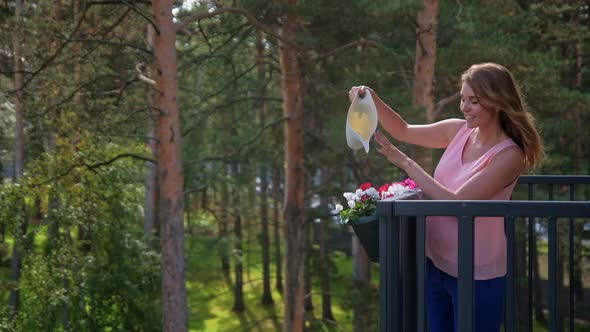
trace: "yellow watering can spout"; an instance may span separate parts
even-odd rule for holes
[[[378,121],[377,111],[371,95],[370,91],[366,91],[364,98],[359,97],[357,92],[348,110],[346,126],[346,138],[348,146],[352,149],[357,150],[363,148],[368,154],[370,138],[376,130]]]

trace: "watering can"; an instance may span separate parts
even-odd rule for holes
[[[357,150],[363,148],[367,154],[369,150],[369,143],[370,139],[376,130],[378,123],[378,117],[376,108],[370,92],[368,89],[365,93],[364,97],[360,97],[357,91],[349,108],[347,116],[346,129],[346,138],[348,146],[352,149]]]

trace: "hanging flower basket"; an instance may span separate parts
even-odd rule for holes
[[[375,215],[371,215],[348,221],[348,225],[352,226],[354,232],[365,251],[369,259],[373,262],[379,263],[379,218]]]
[[[379,262],[379,221],[376,215],[376,204],[378,200],[387,199],[395,199],[411,193],[419,192],[419,189],[415,182],[408,178],[401,182],[395,182],[381,186],[377,189],[369,182],[364,183],[354,192],[345,192],[343,195],[347,201],[348,208],[346,209],[340,204],[335,204],[335,210],[340,216],[341,222],[351,226],[368,256],[372,262]]]

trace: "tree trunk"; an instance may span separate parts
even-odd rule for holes
[[[358,332],[366,331],[367,326],[370,326],[369,316],[370,300],[370,287],[371,271],[370,262],[367,255],[355,234],[352,238],[353,270],[353,279],[355,286],[353,305],[353,331]]]
[[[430,123],[434,122],[434,88],[435,74],[436,52],[437,48],[436,41],[438,9],[439,4],[439,0],[423,0],[423,8],[417,15],[416,42],[416,54],[414,70],[413,99],[413,107],[424,111],[426,123]],[[423,168],[429,172],[433,170],[432,154],[430,150],[426,150],[419,148],[418,152],[417,161]]]
[[[45,253],[48,257],[58,248],[59,230],[59,223],[55,214],[59,209],[60,202],[59,193],[55,188],[57,184],[57,180],[48,193],[48,209],[46,221],[48,223],[47,236],[47,242],[45,248]],[[56,153],[56,143],[58,135],[58,129],[54,126],[49,126],[47,134],[48,146],[48,151],[51,155]],[[60,0],[54,0],[53,17],[56,22],[62,22],[61,11],[62,5]],[[60,43],[57,39],[51,44],[52,52],[55,52],[58,48]],[[52,166],[49,170],[49,174],[51,178],[55,177],[55,166]],[[56,116],[59,120],[58,123],[61,123],[61,113],[58,109]],[[59,66],[57,70],[65,70],[64,66]]]
[[[567,241],[567,234],[564,233],[565,229],[565,224],[561,225],[558,222],[556,250],[557,252],[556,277],[556,290],[557,294],[556,303],[556,321],[557,331],[563,331],[564,319],[568,313],[568,305],[569,301],[563,296],[564,292],[564,282],[565,262],[567,258],[565,250],[566,247],[564,242]]]
[[[60,204],[59,191],[53,188],[48,192],[48,209],[46,221],[48,223],[47,236],[47,241],[45,249],[45,254],[49,256],[58,248],[59,244],[59,222],[56,213],[60,208]],[[55,133],[49,133],[49,149],[50,153],[55,153],[55,143],[56,137]],[[55,172],[51,171],[50,175],[53,177]]]
[[[268,175],[267,168],[263,165],[260,169],[260,179],[261,177],[260,186],[260,200],[261,198],[260,207],[261,229],[262,264],[263,272],[263,292],[261,300],[263,305],[269,305],[273,303],[271,287],[270,264],[270,250],[269,231],[268,200]]]
[[[90,236],[90,231],[91,223],[86,220],[81,220],[77,223],[78,249],[83,253],[89,253],[92,246],[92,242]],[[74,68],[74,81],[78,91],[74,96],[74,104],[78,106],[78,110],[83,110],[83,105],[82,107],[83,100],[82,93],[78,92],[82,90],[82,65],[81,61],[76,61],[76,64]],[[76,20],[81,19],[81,5],[79,0],[74,3],[74,16]],[[96,15],[93,15],[91,19],[89,17],[90,22],[89,26],[95,27],[98,19]],[[76,54],[82,54],[81,45],[75,45],[74,50]],[[73,139],[69,139],[72,141],[76,141],[79,137],[79,133],[76,132]],[[92,31],[92,28],[88,29]]]
[[[257,221],[258,216],[256,208],[251,208],[244,211],[243,215],[245,222],[243,228],[247,230],[246,235],[246,252],[251,253],[251,246],[254,241],[252,239],[252,235],[257,233],[252,231],[253,226]],[[257,207],[256,198],[256,181],[250,181],[247,186],[248,189],[246,206],[250,207]],[[251,271],[253,255],[247,254],[249,255],[243,255],[246,261],[246,270],[247,282],[251,284],[252,280]],[[253,179],[256,175],[256,163],[248,165],[246,178]]]
[[[4,223],[0,223],[0,246],[5,243],[6,228]],[[0,183],[3,183],[4,181],[4,166],[2,162],[2,160],[0,160]],[[0,260],[4,260],[3,254],[2,256],[0,251]]]
[[[587,135],[586,130],[582,130],[581,125],[582,121],[580,111],[580,107],[576,106],[573,111],[574,113],[575,139],[574,168],[572,174],[584,174],[582,162],[584,160],[583,151],[583,142],[587,142]],[[584,290],[582,278],[583,270],[583,256],[579,250],[574,252],[572,282],[570,286],[574,288],[574,306],[576,302],[583,303],[584,295]],[[575,74],[574,88],[578,90],[582,90],[582,71],[584,70],[583,59],[583,44],[579,41],[575,47]],[[582,238],[583,239],[584,220],[573,220],[574,234],[574,242],[573,244],[575,248],[583,248]]]
[[[305,230],[305,249],[306,257],[305,261],[304,278],[304,309],[307,314],[306,320],[310,320],[313,316],[314,318],[313,312],[314,308],[313,304],[312,291],[312,279],[313,253],[313,229],[311,224],[307,224]]]
[[[158,215],[158,195],[159,191],[158,180],[158,164],[151,162],[147,162],[146,165],[145,188],[144,215],[144,232],[149,239],[159,234],[157,225]],[[155,113],[153,112],[154,108],[154,96],[153,87],[150,86],[146,89],[149,89],[150,99],[148,118],[148,128],[146,142],[153,160],[158,160],[158,144],[157,137],[159,136],[157,132]],[[151,70],[152,74],[151,76],[154,77],[155,70]]]
[[[23,56],[22,48],[23,36],[23,20],[22,16],[23,10],[23,0],[15,0],[15,22],[13,38],[14,78],[14,83],[15,97],[14,101],[15,109],[15,139],[14,162],[14,182],[18,182],[24,171],[24,94],[24,81],[23,72],[24,68],[22,60]],[[22,250],[19,246],[26,231],[27,227],[27,221],[23,210],[22,213],[21,227],[17,227],[17,232],[14,243],[11,265],[11,279],[14,284],[10,289],[9,306],[12,318],[18,313],[20,302],[20,293],[18,287],[21,273],[22,255]]]
[[[160,234],[159,230],[158,215],[159,194],[158,175],[158,167],[157,163],[147,162],[146,165],[145,188],[144,213],[144,233],[156,248],[158,238]],[[147,130],[146,144],[153,160],[158,160],[158,134],[157,129],[158,109],[155,105],[156,92],[153,86],[147,84],[146,91],[148,95]],[[146,42],[149,50],[153,52],[154,42],[154,27],[149,23],[146,28]],[[156,77],[156,71],[153,63],[149,67],[150,78]]]
[[[531,250],[531,257],[533,265],[533,285],[534,289],[533,302],[533,307],[535,320],[544,323],[546,322],[545,316],[543,312],[543,297],[542,286],[541,284],[539,262],[537,244],[538,246],[537,240],[536,227],[534,227],[532,243],[535,244],[528,250]]]
[[[527,274],[528,269],[527,260],[527,232],[528,230],[526,222],[516,222],[515,243],[515,296],[515,317],[519,317],[516,321],[516,331],[529,331],[529,323],[530,311],[532,307],[528,300],[528,293],[529,289],[532,285],[528,285],[528,278]]]
[[[270,266],[270,253],[269,230],[268,197],[268,170],[263,161],[259,169],[260,185],[260,209],[261,231],[262,264],[263,274],[263,291],[261,301],[262,305],[269,305],[273,303],[271,287]],[[258,83],[261,86],[260,91],[259,116],[259,125],[262,130],[266,125],[267,104],[264,99],[266,92],[265,84],[266,74],[266,67],[264,64],[264,41],[262,37],[262,33],[258,31],[257,36],[256,50],[257,48],[256,58],[258,73]]]
[[[183,182],[181,148],[180,113],[177,103],[177,58],[175,45],[176,35],[172,14],[173,0],[153,0],[152,5],[156,30],[154,41],[154,53],[157,76],[155,76],[156,90],[154,105],[159,113],[158,120],[158,157],[160,196],[161,239],[163,325],[163,330],[167,332],[187,331],[188,320],[185,275],[184,233],[183,224]]]
[[[233,198],[232,202],[234,214],[234,227],[235,245],[234,243],[235,266],[234,273],[235,273],[234,296],[234,304],[232,310],[238,312],[243,312],[245,308],[243,292],[243,265],[242,242],[242,214],[240,206],[240,195],[238,186],[234,184],[232,191],[232,196]],[[238,176],[238,164],[234,161],[232,164],[232,173],[234,177]]]
[[[583,264],[584,256],[582,253],[581,249],[583,246],[582,241],[584,232],[584,228],[585,220],[574,220],[574,259],[572,281],[572,285],[574,292],[574,306],[577,303],[584,303],[584,288],[583,279],[584,271]]]
[[[320,232],[317,237],[320,239],[320,272],[319,270],[320,278],[320,286],[322,294],[322,319],[327,321],[334,322],[334,314],[332,311],[332,293],[330,281],[330,259],[326,242],[326,237],[328,233],[330,221],[325,219],[322,220],[319,228]]]
[[[317,228],[318,232],[317,236],[319,247],[317,270],[319,280],[322,303],[322,320],[329,322],[336,322],[332,311],[331,293],[330,272],[331,264],[329,254],[329,249],[327,246],[326,239],[329,235],[329,231],[330,219],[326,218],[321,218],[320,223]],[[321,183],[322,187],[328,185],[328,181],[330,169],[325,167],[320,169]],[[325,196],[320,196],[320,210],[324,213],[329,214],[329,210]]]
[[[283,111],[285,119],[285,178],[284,215],[286,246],[286,275],[285,312],[283,330],[287,332],[298,332],[303,331],[304,323],[304,309],[303,305],[304,291],[304,273],[305,251],[304,229],[305,223],[303,211],[304,207],[304,177],[303,168],[304,156],[302,87],[301,76],[297,51],[292,45],[298,28],[298,18],[295,12],[298,0],[288,0],[290,7],[283,18],[280,34],[282,40],[279,52],[279,57],[281,72],[281,89],[283,100]]]
[[[273,191],[273,208],[274,232],[274,236],[275,240],[274,245],[275,252],[276,282],[275,286],[278,292],[281,294],[283,293],[283,280],[282,276],[283,272],[283,265],[281,249],[281,231],[280,208],[281,201],[280,196],[281,196],[280,183],[280,170],[278,166],[273,169],[272,185]]]
[[[327,321],[334,322],[335,320],[332,310],[331,295],[330,270],[330,261],[329,254],[326,242],[326,238],[328,235],[330,221],[326,219],[322,219],[318,228],[319,232],[318,236],[319,242],[319,274],[322,303],[322,319]]]
[[[191,211],[196,208],[198,209],[196,201],[198,199],[194,197],[192,193],[189,192],[184,194],[184,220],[185,233],[187,230],[189,234],[192,234],[193,228],[193,226],[191,222],[192,218],[191,215]]]
[[[220,215],[219,234],[221,263],[222,271],[225,276],[229,276],[231,268],[230,269],[229,248],[228,225],[229,221],[228,210],[230,208],[230,204],[231,200],[226,200],[229,196],[228,185],[225,183],[221,183],[222,188],[221,189],[222,193],[221,200],[219,204],[221,208]]]

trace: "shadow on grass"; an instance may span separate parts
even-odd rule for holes
[[[244,283],[244,301],[246,305],[246,310],[240,313],[232,311],[234,296],[234,275],[225,273],[221,270],[221,260],[216,247],[217,243],[216,238],[193,236],[188,239],[186,252],[187,262],[186,272],[187,278],[187,292],[189,308],[189,331],[276,331],[282,329],[282,313],[281,308],[282,298],[277,292],[273,292],[274,305],[267,306],[261,305],[262,279],[260,268],[251,268],[249,276]]]

